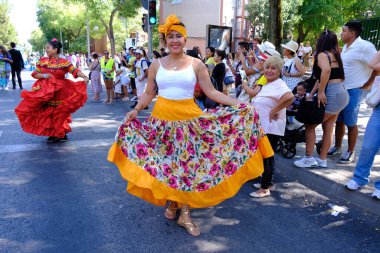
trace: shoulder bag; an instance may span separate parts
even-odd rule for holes
[[[99,64],[99,59],[98,62],[96,66],[90,71],[89,76],[90,81],[91,80],[91,76],[92,72],[96,69]]]

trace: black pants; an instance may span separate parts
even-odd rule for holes
[[[261,181],[261,188],[266,189],[273,185],[274,181],[275,163],[274,156],[271,157],[263,159],[264,166],[264,170]],[[268,134],[267,135],[273,150],[275,150],[277,145],[277,143],[280,137],[276,135]]]
[[[135,78],[130,78],[130,81],[132,90],[136,90],[136,87]]]
[[[12,77],[13,90],[14,89],[16,88],[16,73],[17,75],[18,83],[20,88],[22,88],[21,72],[21,69],[12,69],[11,73]]]

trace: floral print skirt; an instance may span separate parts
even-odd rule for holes
[[[167,200],[170,200],[189,205],[194,208],[202,208],[215,205],[230,197],[234,196],[245,182],[261,175],[263,171],[263,158],[273,156],[273,151],[267,138],[260,126],[258,114],[252,106],[242,104],[238,106],[219,108],[204,114],[195,103],[193,99],[181,100],[171,100],[159,97],[151,115],[144,123],[136,119],[128,123],[123,122],[119,128],[115,138],[115,142],[109,152],[108,160],[116,164],[123,178],[128,181],[127,192],[154,204],[164,206]]]

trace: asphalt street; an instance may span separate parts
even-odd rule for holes
[[[192,210],[195,223],[200,224],[202,235],[196,238],[189,236],[185,230],[172,221],[167,221],[163,216],[164,209],[147,203],[126,193],[126,182],[121,178],[117,168],[106,160],[108,150],[112,143],[119,123],[129,109],[131,102],[120,102],[110,105],[91,101],[92,94],[89,88],[89,100],[86,105],[73,115],[73,132],[68,135],[69,141],[65,143],[45,144],[45,138],[26,134],[21,129],[13,109],[19,102],[20,90],[0,91],[0,252],[52,252],[56,253],[83,252],[271,252],[378,252],[380,247],[380,217],[369,213],[351,204],[331,196],[321,194],[299,183],[299,179],[287,175],[281,168],[287,164],[277,163],[276,189],[271,196],[264,199],[251,199],[248,194],[254,190],[251,182],[244,185],[236,196],[215,207]],[[348,213],[335,216],[331,215],[330,204],[348,207]],[[33,81],[30,77],[30,72],[23,72],[25,88],[30,89]],[[151,110],[151,106],[139,116],[144,119]]]

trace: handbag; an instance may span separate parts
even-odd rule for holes
[[[374,81],[371,91],[367,94],[365,102],[366,102],[369,107],[374,108],[380,103],[380,76],[377,76]]]
[[[302,98],[297,112],[295,117],[297,121],[298,121],[305,124],[321,124],[323,121],[325,111],[325,107],[322,103],[318,108],[318,98],[316,94],[311,101],[306,100],[306,96]]]
[[[94,70],[95,68],[96,70],[96,68],[99,64],[99,60],[97,64],[89,73],[89,78],[91,81],[91,75]]]

